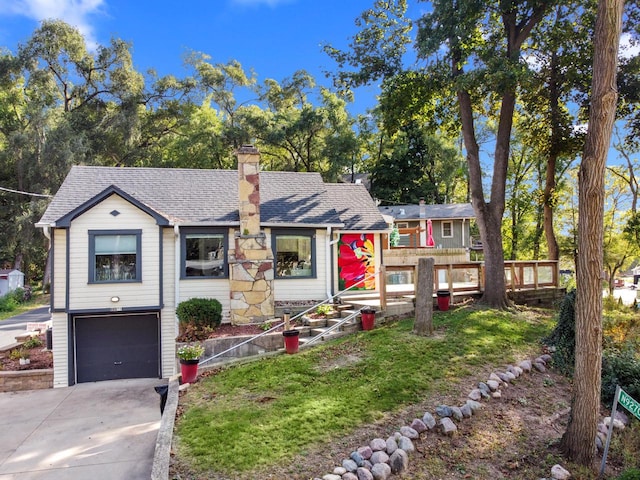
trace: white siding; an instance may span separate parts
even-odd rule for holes
[[[53,298],[53,310],[66,308],[66,230],[62,229],[53,229],[53,282],[51,286],[51,291]]]
[[[153,218],[117,195],[112,195],[71,222],[70,233],[70,250],[69,273],[70,281],[69,310],[82,310],[155,306],[159,305],[159,228]],[[89,255],[89,230],[127,230],[130,229],[141,229],[141,262],[142,282],[94,284],[88,283]],[[116,304],[110,301],[115,295],[121,300]],[[114,216],[109,213],[115,209],[121,214]]]
[[[331,275],[331,268],[327,269],[327,234],[326,230],[318,229],[316,232],[315,244],[316,278],[277,279],[274,281],[275,299],[277,301],[314,300],[319,300],[327,298],[327,275]],[[267,237],[269,244],[271,240],[271,232],[267,230]]]
[[[161,342],[161,354],[162,376],[166,378],[176,374],[175,339],[177,335],[177,327],[175,313],[175,246],[176,240],[173,229],[169,228],[165,228],[163,232],[163,305],[161,312],[161,324],[160,328]]]
[[[58,313],[52,313],[52,340],[53,354],[54,376],[53,384],[54,388],[61,387],[68,387],[68,323],[66,313]]]

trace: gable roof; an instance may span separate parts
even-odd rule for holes
[[[181,169],[117,167],[73,166],[39,223],[38,226],[67,226],[70,216],[81,213],[103,200],[106,192],[114,192],[156,217],[159,224],[209,225],[232,226],[239,225],[238,201],[238,172],[234,170]],[[260,176],[261,224],[265,226],[285,226],[344,227],[343,219],[336,210],[320,174],[312,173],[261,171]],[[375,209],[375,205],[367,192],[368,199],[361,198],[360,203]],[[363,229],[367,229],[367,222],[362,222]],[[371,223],[375,228],[377,224],[374,219]]]
[[[344,230],[373,230],[388,231],[389,227],[372,200],[365,186],[361,184],[351,184],[342,183],[338,184],[326,184],[327,192],[334,208],[335,208],[344,224]]]
[[[399,205],[379,207],[379,211],[384,214],[392,216],[396,220],[415,220],[424,219],[441,220],[464,219],[475,219],[476,217],[473,207],[471,203],[464,203],[460,204],[414,205]],[[425,207],[422,215],[421,213],[421,207]]]

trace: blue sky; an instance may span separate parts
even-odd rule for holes
[[[257,73],[259,82],[269,77],[281,81],[300,69],[308,70],[320,84],[329,84],[322,72],[335,69],[335,63],[321,51],[323,43],[345,48],[351,36],[357,31],[354,21],[362,11],[372,6],[374,0],[194,0],[182,2],[159,0],[153,2],[134,0],[0,0],[0,45],[14,52],[18,44],[26,41],[44,18],[59,18],[77,27],[84,35],[90,45],[107,44],[112,36],[132,43],[134,63],[137,69],[144,72],[153,67],[160,74],[187,75],[182,63],[183,54],[193,50],[209,54],[213,63],[225,63],[232,59],[238,60],[246,70],[252,69]],[[368,97],[367,102],[373,102],[374,87],[360,93],[360,97]]]

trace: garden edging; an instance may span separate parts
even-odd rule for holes
[[[53,387],[53,369],[33,369],[31,370],[7,371],[0,371],[0,392],[9,392],[29,390],[48,389]]]

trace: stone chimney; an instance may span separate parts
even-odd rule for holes
[[[426,208],[425,201],[424,197],[420,197],[419,202],[419,214],[420,218],[425,218],[426,216]]]
[[[258,150],[249,144],[237,150],[239,179],[238,184],[240,229],[235,233],[235,246],[229,253],[230,273],[231,323],[237,325],[252,323],[259,323],[272,319],[274,315],[274,296],[273,292],[274,264],[272,251],[267,245],[265,232],[261,229],[260,218],[260,196],[259,167],[260,155]]]
[[[259,180],[259,167],[260,155],[258,150],[253,145],[246,145],[237,150],[239,181],[238,185],[239,203],[240,231],[242,235],[256,235],[260,233],[260,203]]]

